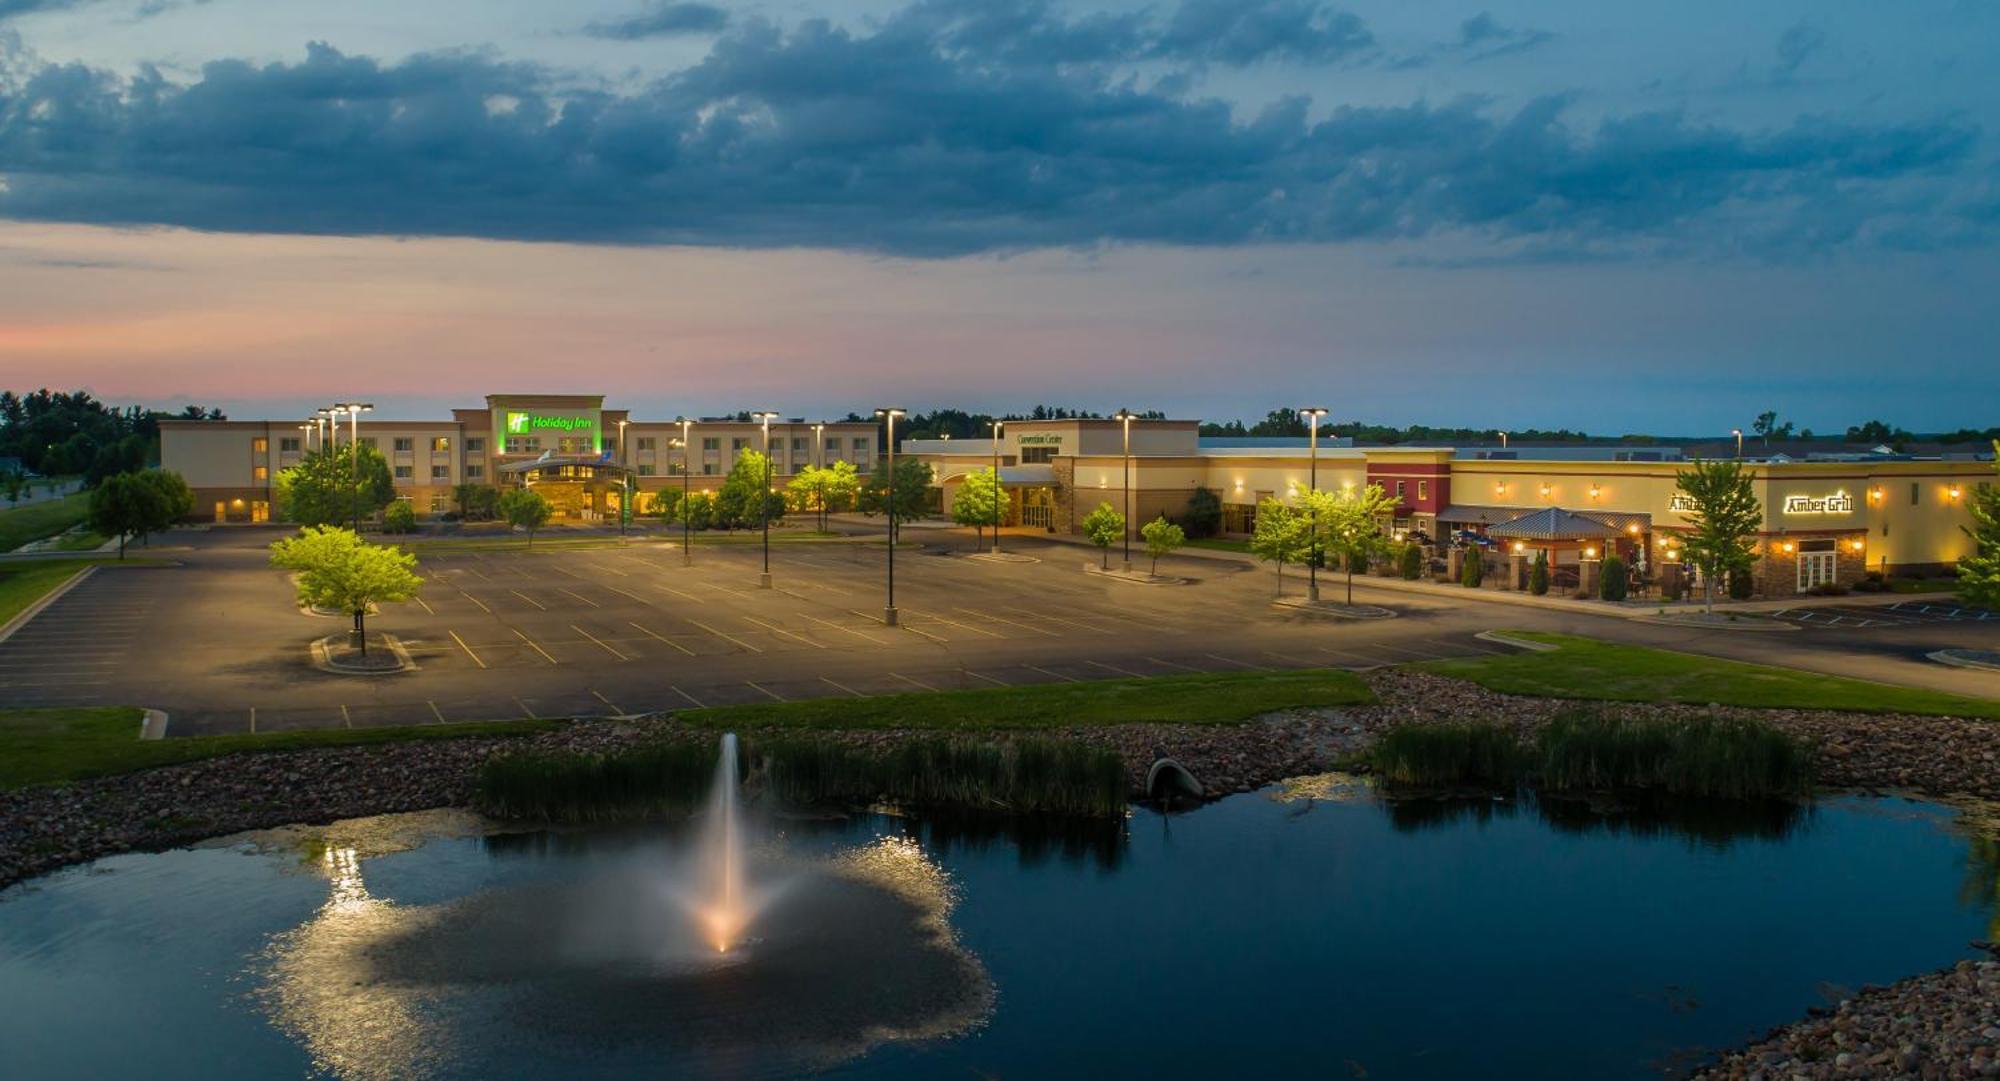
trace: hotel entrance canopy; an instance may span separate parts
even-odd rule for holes
[[[501,464],[495,469],[497,473],[509,475],[520,475],[567,468],[583,469],[618,474],[627,473],[628,469],[612,460],[609,455],[545,455],[537,458]]]

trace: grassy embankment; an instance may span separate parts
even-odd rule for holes
[[[11,551],[27,543],[56,535],[83,523],[88,513],[89,494],[79,492],[58,499],[7,507],[0,510],[0,552]]]
[[[2000,719],[2000,700],[1974,698],[1947,693],[1556,634],[1509,631],[1511,637],[1555,645],[1555,650],[1420,662],[1411,667],[1474,682],[1496,692],[1519,695],[1592,700],[1710,704],[1755,708],[1790,708],[1953,716]]]

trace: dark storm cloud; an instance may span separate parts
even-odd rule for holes
[[[1778,68],[1781,75],[1788,76],[1796,72],[1801,65],[1824,46],[1826,38],[1824,32],[1801,21],[1785,30],[1777,42]]]
[[[21,15],[39,12],[60,10],[74,7],[89,0],[0,0],[0,21]]]
[[[1554,40],[1555,35],[1547,31],[1509,27],[1501,24],[1488,12],[1483,12],[1464,21],[1461,25],[1457,48],[1469,58],[1474,60],[1523,51]]]
[[[654,2],[636,14],[620,19],[590,24],[584,31],[589,35],[609,39],[633,41],[672,36],[721,32],[728,22],[728,12],[709,4],[693,2]]]
[[[722,36],[704,60],[638,92],[557,92],[547,71],[470,55],[421,56],[389,65],[315,44],[301,63],[212,62],[187,85],[150,72],[128,81],[77,65],[41,65],[0,88],[0,215],[22,219],[294,233],[444,235],[615,243],[819,247],[927,255],[1127,241],[1197,245],[1380,240],[1450,234],[1491,242],[1604,253],[1671,245],[1687,252],[1767,249],[1787,257],[1895,237],[1898,244],[1952,243],[1950,229],[1991,228],[1945,213],[1936,179],[1969,170],[1977,133],[1956,121],[1865,125],[1808,117],[1776,130],[1740,131],[1661,112],[1610,118],[1584,129],[1565,120],[1566,102],[1552,97],[1508,113],[1476,100],[1309,112],[1304,99],[1284,99],[1251,117],[1075,57],[1167,48],[1152,30],[1057,18],[1038,4],[1013,5],[1014,22],[931,3],[861,34],[813,20],[788,31],[751,21]],[[1225,19],[1230,29],[1188,59],[1270,55],[1272,37]],[[1294,40],[1287,55],[1329,55],[1331,38]]]

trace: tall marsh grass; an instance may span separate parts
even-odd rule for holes
[[[1045,739],[988,740],[939,736],[863,747],[828,738],[790,736],[742,744],[746,795],[793,806],[858,805],[883,802],[915,808],[947,808],[1032,814],[1115,816],[1123,812],[1128,792],[1122,760],[1113,752],[1076,743]],[[477,777],[475,804],[483,812],[506,818],[572,823],[686,814],[698,807],[710,788],[717,759],[716,746],[702,741],[652,745],[614,754],[542,753],[507,756],[488,761]]]
[[[1811,793],[1814,764],[1811,745],[1762,721],[1722,718],[1679,720],[1626,717],[1591,709],[1560,715],[1524,741],[1508,726],[1487,722],[1400,726],[1387,732],[1368,753],[1369,765],[1390,782],[1424,787],[1515,787],[1527,783],[1551,792],[1622,790],[1658,792],[1676,796],[1725,799],[1797,798]]]

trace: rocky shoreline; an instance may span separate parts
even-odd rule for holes
[[[246,830],[468,804],[479,765],[494,755],[527,749],[606,752],[661,738],[712,738],[667,716],[579,723],[538,736],[465,738],[303,751],[240,754],[67,785],[0,792],[0,888],[59,868],[126,851],[162,849]],[[1496,694],[1472,684],[1424,673],[1390,669],[1369,674],[1379,705],[1281,711],[1242,725],[1136,725],[1047,731],[1108,748],[1122,757],[1136,795],[1154,758],[1169,755],[1190,770],[1213,795],[1243,792],[1282,779],[1329,770],[1395,724],[1493,719],[1530,730],[1579,703]],[[1906,1077],[1933,1078],[2000,1077],[2000,961],[1979,961],[1864,992],[1829,1011],[1775,1031],[1754,1046],[1731,1053],[1697,1076],[1738,1079]],[[2000,800],[2000,724],[1951,718],[1618,703],[1621,712],[1663,717],[1732,716],[1757,717],[1812,740],[1819,748],[1820,784],[1830,788]],[[859,743],[893,742],[909,733],[884,730],[841,734]]]

